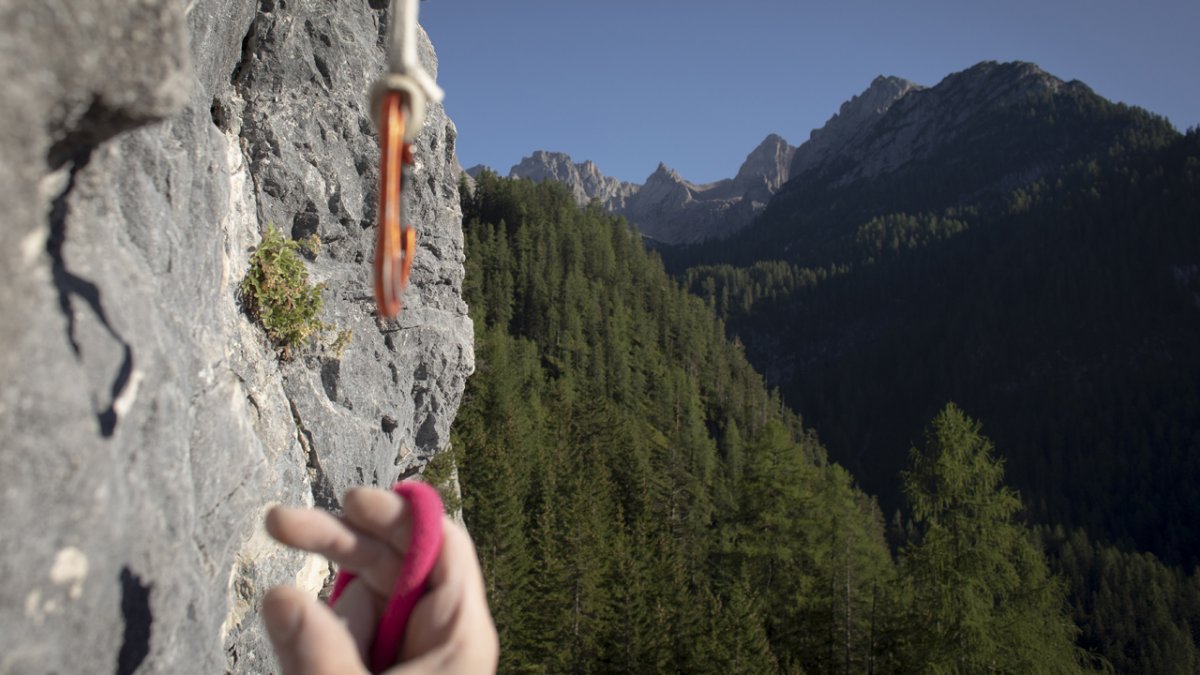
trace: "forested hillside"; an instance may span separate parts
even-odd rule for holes
[[[899,504],[894,479],[904,460],[895,447],[918,435],[922,424],[946,399],[958,401],[983,418],[1012,464],[1012,477],[1042,521],[1086,529],[1103,540],[1153,552],[1188,569],[1200,560],[1200,351],[1200,136],[1194,134],[1135,148],[1116,148],[1106,159],[1073,166],[1061,175],[976,204],[915,213],[898,212],[870,217],[852,229],[859,252],[852,262],[812,268],[777,262],[738,268],[722,266],[689,269],[688,285],[728,318],[732,332],[745,339],[751,360],[760,365],[842,461],[893,509]]]
[[[1088,660],[1076,651],[1062,583],[1051,575],[1036,537],[1019,520],[1020,499],[1002,483],[1003,468],[977,424],[953,405],[927,417],[928,434],[915,450],[903,484],[914,517],[896,531],[896,551],[888,550],[881,511],[774,394],[770,393],[711,309],[672,280],[626,224],[595,207],[580,209],[561,186],[500,179],[484,172],[472,193],[463,185],[467,264],[465,294],[475,321],[478,364],[454,429],[466,520],[476,540],[501,639],[503,672],[919,672],[946,671],[1067,672]]]
[[[894,176],[844,185],[795,185],[741,241],[725,242],[724,253],[711,247],[664,251],[690,288],[727,320],[731,335],[745,342],[748,357],[817,433],[833,459],[847,466],[890,514],[906,508],[896,477],[906,463],[902,449],[948,399],[958,402],[984,422],[1035,521],[1066,529],[1055,538],[1056,567],[1069,576],[1076,619],[1085,630],[1080,643],[1104,654],[1122,672],[1195,672],[1200,609],[1195,592],[1200,550],[1200,290],[1200,133],[1178,134],[1152,116],[1084,97],[1058,116],[1092,121],[1079,127],[1107,143],[1023,185],[963,195],[942,191],[949,176],[934,166],[923,183],[918,166]],[[1043,118],[1030,114],[1024,126],[1008,124],[1014,136]],[[754,264],[687,265],[722,258]]]

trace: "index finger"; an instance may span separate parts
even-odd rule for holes
[[[341,520],[324,511],[313,509],[299,509],[277,506],[269,511],[266,518],[266,526],[269,533],[280,542],[296,548],[325,556],[340,567],[352,571],[362,579],[373,592],[385,598],[390,595],[393,583],[402,566],[401,556],[389,546],[369,533],[360,532]]]

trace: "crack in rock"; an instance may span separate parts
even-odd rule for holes
[[[319,457],[314,445],[311,432],[305,426],[294,400],[289,395],[287,399],[297,430],[297,437],[307,456],[307,468],[311,482],[314,505],[331,512],[341,512],[340,503],[329,479],[321,465]]]

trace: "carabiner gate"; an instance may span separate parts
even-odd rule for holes
[[[399,315],[402,304],[401,297],[408,283],[415,246],[415,229],[403,220],[405,216],[403,189],[409,178],[412,161],[410,144],[405,141],[405,124],[408,117],[408,98],[403,91],[389,91],[383,95],[380,117],[380,176],[376,248],[374,260],[375,293],[379,315],[386,319],[392,319]]]
[[[416,241],[415,229],[405,219],[403,189],[408,183],[413,161],[410,147],[422,128],[427,102],[441,102],[443,93],[419,61],[417,49],[417,0],[391,0],[387,69],[372,87],[369,97],[370,111],[380,136],[380,178],[376,248],[374,260],[374,287],[379,316],[392,320],[400,313],[402,295],[408,283]]]

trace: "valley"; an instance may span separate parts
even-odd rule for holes
[[[1024,505],[1021,518],[1045,536],[1055,567],[1069,579],[1080,641],[1124,668],[1165,672],[1187,659],[1155,662],[1112,656],[1113,645],[1157,640],[1104,622],[1103,613],[1128,614],[1129,596],[1096,604],[1100,578],[1148,553],[1155,585],[1196,584],[1200,472],[1200,314],[1194,268],[1200,261],[1200,137],[1179,132],[1154,113],[1106,101],[1081,82],[1061,80],[1032,64],[984,62],[925,88],[897,78],[878,78],[797,148],[775,153],[790,158],[785,171],[739,171],[738,177],[705,187],[691,185],[665,167],[609,203],[568,172],[539,171],[537,154],[513,168],[510,176],[564,182],[577,200],[625,217],[660,255],[668,271],[722,319],[728,335],[817,438],[832,461],[848,469],[856,485],[877,498],[895,546],[913,516],[900,478],[931,419],[951,401],[981,422]],[[1191,591],[1180,591],[1178,605],[1158,607],[1164,626],[1192,626],[1198,610]],[[750,174],[765,187],[756,200],[747,189],[734,204],[704,197],[735,194]],[[1181,638],[1178,654],[1197,654],[1193,641]],[[1109,560],[1106,572],[1080,560]],[[654,209],[636,206],[653,195]],[[715,228],[712,212],[727,218]]]

